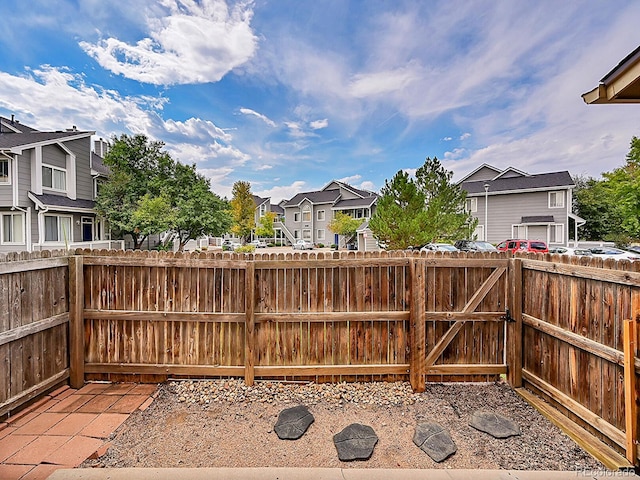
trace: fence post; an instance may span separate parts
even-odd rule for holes
[[[634,466],[637,462],[637,455],[638,413],[636,399],[636,385],[635,356],[637,345],[637,329],[636,320],[624,320],[623,340],[624,356],[624,383],[625,405],[625,422],[626,444],[626,457]]]
[[[513,258],[509,260],[509,272],[508,281],[510,285],[508,293],[510,298],[507,303],[512,321],[507,323],[506,342],[507,379],[512,388],[522,387],[523,348],[522,313],[523,276],[522,271],[522,259],[518,258]]]
[[[70,369],[70,384],[72,388],[81,388],[84,384],[84,322],[83,318],[84,302],[83,256],[69,256],[69,347]]]
[[[425,366],[426,354],[426,334],[425,311],[425,286],[424,263],[414,258],[410,258],[411,289],[410,320],[410,382],[414,392],[425,392],[425,380],[426,370]]]
[[[247,264],[245,272],[245,384],[251,387],[254,383],[255,344],[255,317],[254,313],[255,309],[255,263],[251,259]]]

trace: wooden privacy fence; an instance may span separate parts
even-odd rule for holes
[[[504,324],[507,295],[507,268],[509,260],[505,257],[423,257],[401,252],[362,255],[351,252],[241,256],[205,253],[191,255],[133,252],[124,255],[88,253],[71,258],[71,297],[84,300],[72,303],[71,342],[72,382],[79,384],[86,378],[107,378],[115,374],[132,374],[206,376],[243,376],[249,385],[256,378],[309,378],[319,381],[370,379],[410,379],[415,390],[424,390],[425,380],[493,380],[506,373]]]
[[[257,378],[300,379],[323,381],[409,380],[416,391],[424,390],[426,381],[494,381],[504,374],[513,387],[525,386],[551,402],[559,412],[623,452],[632,463],[637,463],[639,370],[637,316],[640,311],[640,264],[554,256],[450,255],[398,252],[361,253],[348,252],[245,255],[214,253],[182,254],[77,250],[71,257],[48,253],[10,255],[0,263],[0,416],[67,379],[77,388],[86,380],[133,377],[143,381],[161,381],[171,376],[202,377],[243,377],[249,385]]]
[[[599,437],[625,451],[630,462],[637,463],[638,422],[637,407],[640,367],[637,350],[638,323],[636,317],[640,311],[640,263],[607,261],[555,256],[552,262],[524,258],[520,260],[522,272],[522,363],[521,377],[513,385],[517,387],[520,381],[527,387],[550,401],[570,418],[579,422]]]
[[[69,375],[68,340],[68,260],[66,252],[42,252],[11,254],[0,257],[0,417],[67,379]]]

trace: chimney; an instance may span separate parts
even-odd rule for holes
[[[15,118],[14,114],[13,113],[11,116],[11,122],[13,125]]]

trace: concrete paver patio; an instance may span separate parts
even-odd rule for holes
[[[150,405],[157,391],[157,385],[90,383],[78,390],[63,386],[0,424],[0,480],[26,480],[45,479],[57,469],[76,467],[89,458],[103,455],[108,447],[108,437],[137,409],[144,410]]]

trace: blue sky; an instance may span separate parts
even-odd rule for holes
[[[301,191],[319,189],[335,178],[376,192],[400,169],[411,171],[421,165],[427,156],[438,157],[457,179],[484,163],[503,168],[510,166],[532,173],[567,170],[572,174],[597,176],[623,164],[633,135],[640,136],[640,108],[636,105],[585,105],[580,95],[596,86],[599,80],[640,43],[640,1],[574,1],[439,1],[261,0],[236,2],[219,0],[175,0],[108,2],[97,0],[1,0],[0,15],[0,115],[14,115],[23,123],[44,130],[77,127],[107,138],[124,133],[140,133],[165,142],[167,150],[182,163],[193,163],[211,179],[213,191],[227,197],[235,180],[250,181],[253,193],[279,201]]]

